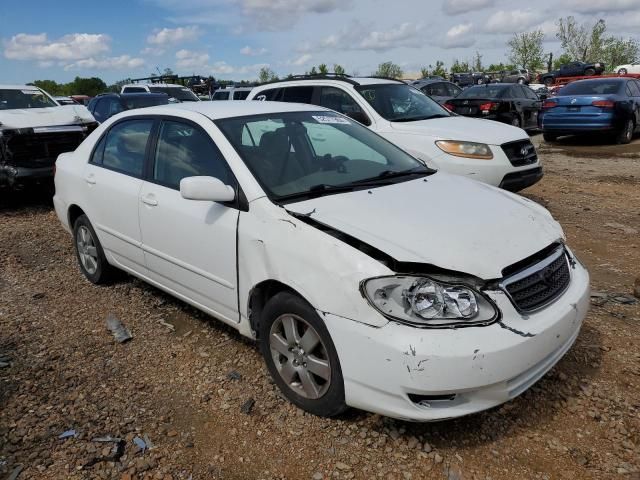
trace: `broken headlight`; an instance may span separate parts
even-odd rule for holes
[[[498,316],[498,310],[491,301],[477,290],[466,285],[420,276],[393,276],[370,279],[363,283],[363,291],[371,304],[384,315],[404,323],[427,327],[444,327],[481,325],[493,322]]]

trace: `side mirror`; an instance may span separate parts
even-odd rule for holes
[[[219,202],[229,202],[235,200],[235,190],[230,186],[226,185],[218,178],[206,176],[194,176],[183,178],[180,182],[180,193],[183,198],[189,200],[193,200]]]

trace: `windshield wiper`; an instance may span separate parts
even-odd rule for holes
[[[333,193],[346,192],[355,190],[352,184],[339,185],[317,184],[304,191],[280,196],[276,198],[277,201],[290,200],[304,198],[314,198]]]
[[[409,117],[401,117],[393,119],[391,119],[391,121],[396,122],[405,122],[425,120],[436,118],[445,118],[450,116],[451,115],[441,114],[435,114],[433,115],[428,115]]]
[[[349,183],[348,185],[356,185],[360,186],[365,185],[377,185],[381,183],[389,183],[388,180],[396,178],[411,176],[421,176],[434,173],[434,171],[425,167],[416,167],[414,168],[400,171],[384,170],[374,177],[367,178]]]

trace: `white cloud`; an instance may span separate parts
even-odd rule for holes
[[[269,51],[265,48],[257,48],[255,49],[249,46],[244,46],[240,51],[241,55],[252,56],[258,56],[263,55]]]
[[[214,75],[220,75],[224,76],[231,75],[241,75],[257,77],[258,72],[261,68],[270,66],[264,63],[240,66],[233,66],[224,61],[219,61],[205,67],[205,72]]]
[[[196,40],[202,33],[199,27],[195,26],[188,26],[184,27],[178,27],[173,29],[169,28],[157,29],[153,31],[155,32],[147,37],[147,42],[152,45],[157,45],[161,46],[168,45],[173,45]]]
[[[64,66],[64,70],[91,69],[105,70],[110,69],[134,69],[143,66],[145,62],[140,58],[131,57],[130,55],[123,55],[115,57],[97,58],[99,59],[92,58],[82,59]]]
[[[196,52],[184,49],[182,49],[175,53],[176,61],[176,66],[180,68],[187,69],[196,69],[201,68],[207,65],[210,59],[209,55],[205,52]]]
[[[469,47],[475,44],[475,39],[471,34],[473,30],[473,23],[462,23],[464,24],[459,24],[452,27],[448,30],[442,43],[442,47],[448,49]]]
[[[4,42],[4,54],[6,58],[14,60],[37,60],[44,62],[53,60],[72,61],[88,58],[109,51],[109,36],[102,34],[74,33],[66,35],[56,40],[50,41],[45,33],[34,35],[20,33]]]
[[[456,15],[486,8],[493,6],[495,0],[444,0],[442,7],[444,12],[448,15]]]
[[[510,11],[501,10],[494,13],[488,18],[485,24],[485,31],[488,33],[514,33],[524,31],[535,25],[542,20],[543,14],[538,10],[526,9],[528,10],[508,10]]]
[[[158,56],[162,55],[167,51],[163,48],[159,47],[146,47],[140,51],[140,54],[145,55]]]
[[[617,13],[625,11],[640,10],[640,0],[568,0],[564,0],[562,3],[564,7],[574,12],[587,14],[590,13],[616,12]]]
[[[287,65],[296,66],[302,66],[308,64],[308,62],[312,59],[312,55],[307,53],[287,62],[286,63]]]

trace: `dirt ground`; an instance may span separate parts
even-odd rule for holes
[[[553,370],[522,396],[498,408],[458,420],[429,424],[405,423],[354,410],[336,420],[309,416],[283,400],[268,376],[256,346],[232,330],[137,280],[128,277],[109,287],[95,287],[86,281],[77,267],[70,236],[61,229],[49,200],[30,191],[17,194],[0,193],[0,479],[20,470],[19,479],[151,478],[158,479],[297,479],[347,478],[422,479],[640,479],[640,303],[625,305],[603,295],[596,297],[577,343]],[[535,136],[546,174],[542,182],[522,193],[549,208],[564,227],[570,245],[590,270],[594,292],[631,294],[635,277],[640,277],[640,139],[629,146],[600,145],[596,140],[568,140],[546,146]],[[116,315],[135,336],[129,343],[116,344],[104,324],[108,314]],[[122,441],[99,442],[109,435]],[[149,440],[152,448],[144,448],[139,439]],[[75,435],[59,438],[67,430],[75,430]]]

